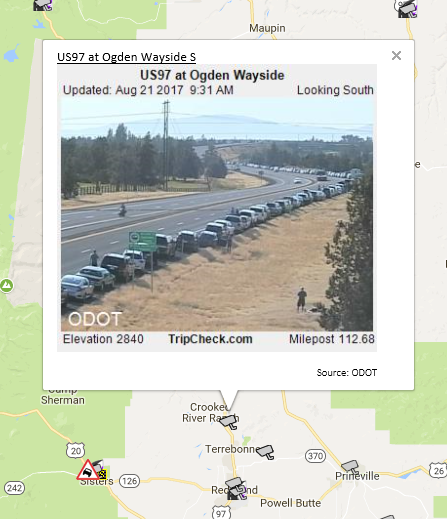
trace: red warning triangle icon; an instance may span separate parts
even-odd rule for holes
[[[76,480],[98,480],[100,479],[89,459],[87,459],[81,470],[76,478]]]

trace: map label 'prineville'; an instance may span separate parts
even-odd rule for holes
[[[263,33],[268,33],[272,34],[278,32],[284,33],[286,30],[285,26],[277,24],[276,26],[274,25],[268,25],[250,24],[250,32]]]
[[[380,475],[372,471],[368,471],[368,472],[361,474],[357,473],[353,474],[354,473],[348,473],[336,472],[336,480],[342,479],[343,480],[378,480],[380,479]]]

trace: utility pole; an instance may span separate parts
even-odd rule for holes
[[[169,107],[170,101],[166,100],[163,104],[164,131],[163,134],[163,166],[164,188],[166,192],[168,189],[168,165],[169,167],[168,158],[168,147],[169,135],[168,131],[169,115]]]

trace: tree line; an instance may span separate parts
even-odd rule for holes
[[[159,134],[153,137],[148,133],[140,138],[129,132],[124,124],[119,124],[114,132],[111,128],[106,136],[61,138],[61,192],[67,198],[72,197],[76,192],[79,183],[104,184],[114,184],[120,189],[127,190],[129,186],[138,185],[161,187],[164,181],[164,140]],[[224,178],[227,173],[226,165],[217,152],[214,146],[211,142],[202,160],[193,149],[197,144],[193,138],[181,139],[169,137],[167,142],[168,148],[167,176],[171,179],[192,179],[217,177]]]
[[[309,141],[274,141],[265,146],[254,146],[252,150],[246,152],[242,158],[248,162],[272,166],[285,166],[323,169],[336,172],[347,171],[353,168],[363,168],[372,167],[373,155],[373,142],[371,138],[364,139],[353,135],[345,135],[337,142],[326,142],[313,139]]]
[[[373,309],[374,305],[373,288],[373,183],[372,169],[368,169],[361,178],[353,182],[347,203],[348,220],[337,222],[336,230],[332,242],[326,245],[325,253],[327,261],[333,269],[326,292],[326,296],[330,302],[329,306],[321,306],[320,324],[327,330],[366,331],[373,331]]]

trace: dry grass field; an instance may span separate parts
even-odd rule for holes
[[[174,197],[191,194],[191,192],[167,192],[160,190],[155,190],[148,192],[124,192],[104,193],[101,195],[83,195],[70,200],[61,199],[61,205],[62,209],[70,209],[94,207],[104,205],[120,202],[128,203],[129,202],[160,199]],[[230,171],[225,179],[213,179],[211,186],[212,191],[219,190],[242,189],[254,187],[259,187],[266,182],[261,183],[261,179],[256,177],[238,172],[234,172]],[[195,183],[190,182],[186,183],[180,181],[173,183],[171,187],[176,187],[180,189],[184,186],[190,189],[197,186],[201,189],[207,186],[205,182]]]
[[[266,184],[266,180],[252,175],[248,175],[240,172],[230,171],[224,179],[212,179],[212,186],[213,190],[218,189],[245,189],[249,188],[260,187]]]
[[[337,221],[346,218],[346,195],[304,208],[290,215],[277,218],[236,238],[232,253],[219,250],[202,250],[155,272],[154,294],[150,290],[150,276],[145,277],[111,292],[95,302],[82,308],[87,311],[122,311],[119,330],[157,330],[161,331],[178,330],[229,331],[320,330],[317,318],[313,313],[296,314],[296,294],[303,285],[308,293],[307,308],[319,302],[325,302],[325,293],[332,268],[325,262],[324,245],[332,239]],[[70,326],[64,317],[62,329],[69,330]]]
[[[129,202],[168,198],[191,193],[171,192],[158,191],[146,192],[127,192],[105,193],[101,195],[85,195],[70,199],[61,201],[61,205],[62,209],[69,209],[95,207],[120,202],[128,203]]]

